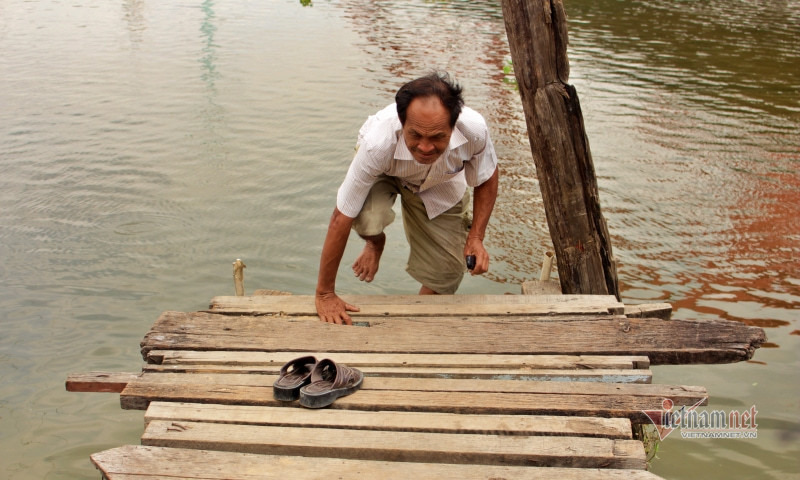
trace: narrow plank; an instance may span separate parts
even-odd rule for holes
[[[354,312],[353,316],[424,316],[539,315],[596,314],[622,313],[624,306],[613,296],[589,295],[545,295],[541,296],[503,295],[446,295],[442,296],[350,295],[342,295],[343,300],[358,306],[361,312]],[[315,297],[310,295],[293,295],[289,296],[217,296],[210,301],[209,311],[217,313],[241,313],[269,315],[292,316],[296,315],[305,316],[316,315]]]
[[[566,317],[521,317],[523,321],[514,321],[507,318],[480,317],[471,319],[426,317],[376,318],[367,319],[369,327],[348,327],[323,323],[315,317],[267,318],[244,315],[230,316],[201,312],[163,312],[141,343],[143,358],[152,350],[322,351],[331,352],[394,353],[527,354],[647,355],[653,364],[704,363],[725,363],[750,359],[755,351],[766,339],[763,329],[725,320],[665,320],[654,318],[630,318],[612,315]]]
[[[503,415],[567,415],[614,418],[627,418],[636,423],[644,423],[650,421],[643,411],[661,411],[663,396],[636,396],[627,394],[585,395],[562,393],[524,393],[469,391],[456,393],[449,391],[413,391],[368,389],[366,385],[355,394],[338,399],[330,408],[372,411],[400,411]],[[151,401],[162,401],[235,405],[290,406],[295,404],[279,402],[273,399],[271,386],[155,383],[137,382],[128,384],[120,395],[121,406],[125,409],[146,409]],[[682,395],[673,399],[674,404],[678,406],[694,404],[688,396]],[[702,397],[701,404],[708,403]]]
[[[392,377],[366,377],[361,390],[394,390],[456,392],[477,392],[548,394],[553,393],[562,394],[596,396],[613,395],[648,396],[659,398],[669,398],[679,402],[695,401],[708,395],[706,389],[700,386],[648,384],[600,383],[500,380],[486,380]],[[128,386],[143,384],[170,384],[179,388],[183,385],[201,384],[221,388],[237,386],[272,387],[277,375],[228,374],[206,373],[157,373],[145,372],[139,377],[128,383]]]
[[[66,391],[71,392],[97,392],[120,393],[130,381],[140,377],[141,373],[103,372],[90,372],[88,373],[69,374],[65,383]]]
[[[155,350],[148,352],[147,363],[170,365],[204,365],[261,366],[282,365],[295,358],[311,355],[319,359],[335,357],[338,362],[357,367],[368,365],[376,367],[469,367],[492,368],[521,367],[535,369],[649,369],[649,358],[645,356],[549,355],[438,354],[382,354],[338,352],[268,352],[165,350]]]
[[[404,431],[438,433],[561,436],[575,436],[632,439],[631,422],[627,419],[613,418],[518,415],[459,415],[443,413],[389,412],[376,412],[353,410],[314,410],[274,407],[163,402],[152,402],[147,409],[145,416],[145,425],[154,420],[295,427],[344,428],[359,430]]]
[[[329,428],[282,427],[183,422],[154,420],[150,422],[141,438],[142,445],[178,448],[189,448],[277,455],[296,455],[361,460],[489,465],[543,466],[640,469],[645,469],[645,453],[642,443],[634,440],[618,440],[603,438],[482,435],[337,429]]]
[[[652,383],[652,374],[651,370],[633,369],[589,369],[583,370],[512,368],[499,369],[481,368],[456,368],[434,367],[429,368],[397,367],[375,367],[364,365],[358,367],[368,377],[410,377],[416,379],[434,379],[512,380],[572,382],[637,383]],[[277,375],[281,369],[279,365],[257,366],[196,365],[159,365],[145,364],[142,371],[156,373],[215,373]]]
[[[657,476],[644,470],[498,466],[368,461],[292,456],[260,455],[256,454],[128,445],[92,454],[91,461],[108,480],[172,480],[179,478],[190,480],[287,480],[317,480],[321,478],[345,478],[351,480],[405,480],[409,479],[468,480],[505,479],[536,480],[662,480]]]
[[[512,295],[482,294],[426,296],[422,295],[361,295],[341,294],[343,299],[365,305],[447,305],[470,304],[554,304],[593,305],[604,304],[614,307],[620,306],[620,302],[612,295],[585,295],[575,294],[563,295],[559,294],[545,295]],[[305,304],[314,303],[314,295],[292,295],[265,299],[252,299],[252,296],[215,296],[209,304],[212,305],[230,300],[241,299],[245,302],[250,301],[288,305],[296,304],[299,302]]]

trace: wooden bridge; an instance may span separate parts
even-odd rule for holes
[[[361,307],[352,327],[323,324],[316,318],[313,296],[256,295],[214,298],[207,312],[164,312],[142,340],[143,372],[75,374],[67,378],[67,390],[119,392],[122,408],[146,410],[141,445],[116,447],[90,456],[106,479],[310,479],[315,478],[394,479],[494,479],[509,478],[659,479],[646,470],[646,454],[642,441],[633,437],[634,426],[650,422],[645,412],[661,412],[666,398],[677,407],[707,404],[705,387],[653,384],[650,364],[719,363],[747,360],[765,339],[762,329],[727,321],[687,321],[670,318],[670,305],[624,306],[612,296],[546,295],[347,296],[345,300]],[[358,368],[366,374],[362,389],[321,411],[273,400],[272,386],[283,363],[307,353]]]

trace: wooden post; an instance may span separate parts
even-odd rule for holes
[[[237,259],[233,264],[233,274],[236,296],[244,296],[244,275],[243,271],[246,266],[241,260],[242,259]]]
[[[619,299],[618,279],[607,226],[601,211],[597,183],[578,98],[575,88],[568,84],[569,69],[567,46],[566,14],[561,0],[502,0],[502,8],[514,69],[526,119],[528,133],[556,258],[563,294],[613,294]]]
[[[554,252],[550,251],[546,251],[543,259],[542,268],[539,281],[544,282],[549,281],[551,274],[554,256]]]

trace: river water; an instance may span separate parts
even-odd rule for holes
[[[549,239],[518,94],[504,69],[510,58],[498,1],[316,0],[308,6],[296,0],[160,0],[0,0],[0,469],[8,479],[66,479],[99,477],[87,458],[91,453],[139,441],[144,413],[120,410],[117,395],[65,393],[64,381],[69,372],[140,370],[139,340],[163,310],[202,310],[213,295],[233,294],[231,261],[245,260],[246,289],[271,288],[302,294],[313,293],[320,249],[336,191],[352,155],[356,132],[366,116],[389,103],[400,83],[433,69],[449,70],[464,86],[467,103],[487,117],[501,161],[501,192],[486,242],[494,263],[486,278],[466,279],[459,293],[518,293],[521,281],[536,278]],[[729,365],[654,367],[654,382],[707,386],[712,409],[758,409],[757,440],[666,438],[651,469],[666,478],[800,478],[800,326],[800,43],[800,1],[568,0],[571,78],[579,93],[625,303],[671,302],[679,319],[727,318],[766,328],[769,341],[750,362]],[[376,282],[365,286],[346,273],[360,245],[353,240],[346,253],[338,288],[347,293],[410,293],[419,287],[402,271],[407,250],[399,223],[389,228],[389,246]]]

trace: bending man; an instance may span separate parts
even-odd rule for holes
[[[396,102],[368,118],[359,131],[357,151],[339,191],[322,251],[316,295],[316,309],[321,320],[338,324],[352,324],[348,311],[358,311],[357,307],[342,301],[335,293],[336,276],[351,229],[355,230],[366,242],[363,250],[351,268],[361,281],[371,282],[377,273],[386,238],[382,230],[394,220],[393,203],[400,195],[405,233],[411,249],[406,271],[421,284],[419,294],[454,294],[463,279],[466,255],[475,255],[476,263],[470,274],[479,275],[489,270],[489,256],[483,245],[484,234],[495,203],[498,185],[497,158],[483,116],[463,105],[462,89],[445,74],[436,73],[416,79],[402,86],[395,96]],[[473,209],[471,226],[468,213],[469,197],[468,186],[474,187]]]

